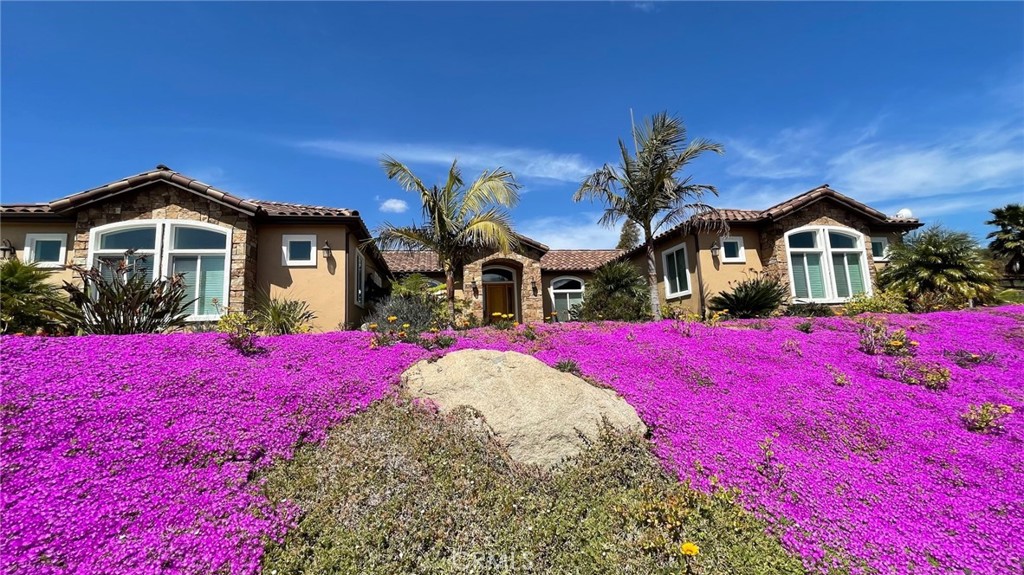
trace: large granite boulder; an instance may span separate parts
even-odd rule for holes
[[[584,445],[581,435],[590,439],[596,438],[603,418],[617,429],[646,433],[646,427],[631,406],[610,389],[596,387],[575,375],[561,372],[530,356],[518,353],[481,350],[464,350],[451,353],[433,362],[424,360],[411,367],[401,376],[404,389],[410,396],[432,400],[443,412],[468,405],[479,413],[492,434],[505,445],[514,460],[550,469],[565,458],[577,454]]]

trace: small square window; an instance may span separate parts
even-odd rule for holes
[[[873,259],[876,261],[888,261],[888,237],[871,237],[871,247]]]
[[[721,261],[724,263],[745,263],[745,256],[743,238],[736,236],[722,238],[721,243]]]
[[[287,267],[316,267],[316,235],[283,235],[282,249],[283,257],[283,265]]]
[[[66,255],[66,234],[26,234],[25,262],[35,263],[38,267],[49,268],[60,268],[64,266]]]

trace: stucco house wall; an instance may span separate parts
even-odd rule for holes
[[[70,222],[32,223],[33,222],[4,221],[0,229],[0,236],[10,242],[15,250],[15,258],[23,262],[26,261],[27,238],[29,234],[64,234],[66,247],[65,266],[73,263],[75,255],[74,248],[74,241],[76,230],[75,224]],[[73,272],[67,268],[44,268],[48,273],[48,282],[61,287],[65,281],[73,282],[75,277]]]

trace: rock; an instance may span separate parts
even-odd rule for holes
[[[516,461],[550,469],[565,458],[579,453],[584,444],[580,434],[591,440],[597,437],[603,416],[616,429],[646,433],[646,427],[631,406],[610,389],[596,387],[575,375],[561,372],[530,356],[518,353],[481,350],[464,350],[451,353],[433,362],[423,360],[402,374],[402,385],[410,396],[432,400],[445,413],[463,405],[475,409],[496,438],[507,447],[510,456]]]

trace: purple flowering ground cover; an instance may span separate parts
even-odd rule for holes
[[[855,572],[1017,574],[1024,554],[1024,314],[1024,305],[997,309],[887,317],[891,329],[905,328],[920,360],[950,370],[949,389],[932,390],[891,379],[898,358],[858,351],[858,324],[847,318],[813,318],[811,334],[795,329],[804,319],[736,322],[716,327],[670,321],[639,325],[622,324],[541,326],[533,340],[523,331],[479,330],[459,335],[455,349],[478,348],[521,350],[551,364],[571,358],[586,376],[620,391],[652,429],[655,450],[669,468],[701,490],[720,485],[741,490],[744,504],[773,522],[784,542],[813,569],[849,557]],[[278,537],[293,519],[290,507],[261,500],[254,472],[278,457],[288,457],[298,441],[317,441],[331,425],[394,389],[401,371],[430,352],[405,344],[370,350],[368,334],[345,333],[265,339],[266,355],[240,357],[215,334],[105,338],[4,338],[2,368],[2,562],[4,572],[74,573],[251,572],[258,569],[262,537]],[[987,401],[1013,407],[1001,434],[969,432],[959,418],[969,405]],[[984,360],[959,366],[951,355],[958,352]]]

